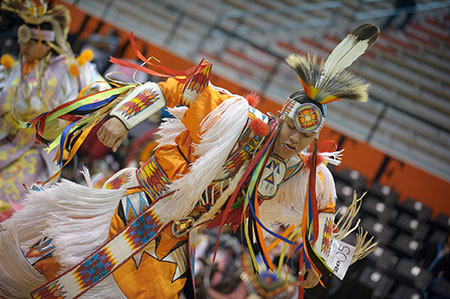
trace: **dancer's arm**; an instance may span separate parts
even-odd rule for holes
[[[183,84],[171,78],[166,81],[158,84],[157,83],[149,82],[139,86],[128,93],[118,105],[112,110],[110,119],[106,121],[98,131],[97,136],[102,143],[116,151],[126,137],[129,130],[161,109],[165,106],[174,107],[181,104],[184,83]]]

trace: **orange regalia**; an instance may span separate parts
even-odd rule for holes
[[[56,278],[55,267],[48,261],[53,260],[68,268],[93,249],[119,233],[146,209],[154,210],[146,221],[153,221],[157,236],[136,254],[113,272],[114,280],[104,280],[98,284],[116,284],[124,295],[131,298],[176,298],[184,285],[190,269],[188,258],[188,241],[191,229],[200,225],[208,225],[214,217],[221,212],[221,207],[234,190],[249,162],[267,141],[268,136],[259,136],[250,129],[250,122],[258,120],[269,126],[274,121],[249,105],[246,99],[229,93],[206,83],[198,92],[195,99],[186,99],[186,83],[181,83],[174,79],[169,79],[157,85],[160,89],[159,96],[163,95],[165,103],[178,117],[163,125],[159,134],[164,137],[152,157],[140,169],[130,168],[120,171],[106,182],[103,190],[95,190],[97,197],[102,194],[103,200],[98,200],[96,204],[105,205],[101,211],[78,199],[74,201],[68,198],[55,200],[58,188],[72,188],[73,193],[84,194],[88,188],[64,181],[59,185],[44,192],[40,191],[32,193],[34,202],[42,193],[40,207],[47,206],[42,201],[64,204],[67,200],[77,205],[77,209],[67,214],[76,227],[76,216],[85,213],[93,216],[89,219],[78,220],[93,228],[88,235],[82,230],[78,232],[72,231],[69,238],[66,233],[73,228],[67,218],[63,220],[65,233],[55,231],[59,225],[41,219],[56,245],[60,242],[59,235],[65,239],[63,252],[50,254],[46,251],[41,260],[32,262],[36,268],[40,269],[47,279]],[[301,156],[296,156],[288,161],[283,161],[272,155],[261,178],[259,196],[262,202],[271,202],[280,189],[283,196],[278,196],[277,202],[282,201],[285,205],[274,210],[275,205],[261,206],[260,217],[265,223],[281,222],[298,226],[303,202],[297,199],[297,195],[305,192],[308,171],[304,164]],[[317,190],[320,210],[333,211],[335,194],[333,179],[323,163],[319,166]],[[129,109],[136,96],[119,107],[126,107],[125,117],[131,115]],[[15,218],[30,213],[36,215],[30,206],[26,206]],[[100,292],[108,287],[92,287],[89,292]],[[77,258],[70,251],[77,247],[81,255]],[[149,95],[148,86],[144,86],[142,94]],[[236,204],[234,210],[239,210],[243,204]],[[301,189],[291,190],[294,186]],[[80,242],[87,246],[83,249]]]
[[[268,254],[270,247],[264,243],[263,229],[290,247],[289,254],[294,252],[314,224],[315,240],[302,248],[315,263],[323,264],[332,238],[336,231],[333,215],[336,195],[332,175],[323,162],[338,163],[339,152],[318,153],[316,147],[312,155],[301,153],[285,160],[274,153],[272,149],[281,125],[279,120],[265,115],[249,105],[246,99],[214,86],[209,81],[211,65],[203,60],[199,66],[182,75],[177,74],[161,83],[135,84],[97,93],[88,104],[83,99],[69,103],[31,122],[41,133],[47,120],[66,117],[62,110],[70,107],[71,118],[76,120],[60,135],[60,155],[72,146],[72,150],[80,144],[76,141],[66,141],[64,136],[72,134],[82,137],[107,112],[113,117],[118,117],[128,130],[163,106],[168,106],[175,118],[161,125],[159,144],[151,158],[138,168],[126,168],[113,175],[101,189],[94,189],[86,172],[88,187],[64,180],[50,188],[37,187],[30,194],[26,206],[3,225],[0,234],[0,245],[6,254],[0,255],[0,289],[5,295],[23,295],[30,291],[35,299],[56,295],[60,298],[86,297],[177,298],[184,287],[186,292],[193,287],[185,281],[192,281],[197,228],[229,225],[235,228],[240,224],[254,269],[260,271],[254,255],[256,250],[262,252],[263,266],[276,271]],[[76,112],[87,109],[83,104],[95,106],[102,111],[89,117],[76,117]],[[289,228],[280,235],[270,230],[270,224],[284,224]],[[306,125],[305,130],[320,130],[321,124]],[[344,236],[352,225],[339,233]],[[316,210],[314,217],[304,216]],[[315,158],[312,163],[307,163],[309,157]],[[14,267],[17,271],[3,271]],[[356,211],[356,206],[348,210]]]

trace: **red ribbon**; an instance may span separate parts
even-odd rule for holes
[[[337,150],[338,146],[337,142],[334,140],[327,139],[329,140],[325,140],[321,141],[318,147],[318,151],[319,153],[326,152],[334,152]]]
[[[129,33],[128,35],[131,45],[136,56],[143,62],[148,65],[152,67],[153,69],[139,65],[138,64],[114,57],[110,57],[110,62],[115,64],[120,65],[133,69],[144,72],[151,75],[156,76],[163,78],[175,77],[175,79],[183,83],[187,81],[191,77],[196,74],[204,70],[209,64],[208,62],[204,61],[201,62],[200,65],[192,67],[183,71],[179,71],[171,69],[161,65],[156,65],[152,63],[136,48],[135,40],[133,34]],[[157,69],[159,70],[152,70]]]
[[[318,146],[318,142],[316,138],[315,141],[312,160],[312,166],[310,170],[309,185],[309,190],[310,194],[309,194],[311,202],[310,201],[312,211],[313,223],[313,240],[312,244],[314,244],[317,239],[318,235],[318,214],[316,194],[316,172],[317,162]]]

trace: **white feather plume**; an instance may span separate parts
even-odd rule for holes
[[[332,52],[324,63],[324,71],[327,76],[331,76],[340,72],[349,66],[369,48],[374,42],[378,36],[379,30],[376,25],[365,24],[358,27],[344,38]]]

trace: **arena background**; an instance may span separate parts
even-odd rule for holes
[[[321,140],[335,139],[341,149],[345,149],[342,164],[332,170],[335,176],[338,196],[337,208],[346,207],[351,201],[352,190],[357,190],[358,194],[368,191],[359,215],[362,226],[378,241],[378,249],[362,262],[351,267],[344,281],[332,277],[327,291],[320,288],[306,293],[307,298],[423,298],[425,288],[434,278],[415,258],[418,250],[445,240],[450,229],[450,58],[450,0],[418,0],[414,16],[404,31],[395,30],[395,25],[402,21],[403,15],[396,17],[390,27],[383,30],[375,46],[350,69],[371,83],[369,103],[355,104],[342,101],[328,105],[330,113],[327,125],[321,133]],[[69,7],[72,18],[70,41],[76,54],[86,48],[95,47],[97,68],[104,74],[116,69],[106,62],[109,56],[122,57],[138,62],[128,39],[128,33],[132,31],[136,38],[136,47],[147,57],[153,56],[170,68],[182,70],[197,64],[203,57],[213,63],[212,83],[243,95],[252,91],[259,93],[262,99],[258,107],[262,111],[275,113],[288,95],[301,87],[295,75],[282,60],[290,53],[312,52],[325,57],[351,29],[362,23],[384,24],[387,18],[395,14],[392,8],[392,1],[368,0],[323,1],[267,0],[240,1],[236,0],[126,0],[74,0],[61,2]],[[127,157],[106,156],[107,168],[92,168],[100,172],[118,168],[123,161],[150,153],[153,145],[146,142],[150,135],[146,131],[155,128],[151,124],[131,133],[130,144],[122,146]],[[5,30],[1,36],[2,54],[13,48],[14,32],[9,34]],[[434,285],[434,292],[448,294],[450,287],[448,283]],[[99,157],[107,153],[92,145]],[[121,69],[130,79],[133,71]],[[351,235],[347,241],[354,245],[355,236]],[[136,147],[145,147],[138,156]],[[115,162],[114,158],[122,158],[121,163]]]

